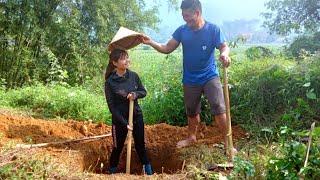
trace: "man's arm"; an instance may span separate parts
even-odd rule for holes
[[[166,44],[161,44],[154,41],[150,38],[146,36],[144,36],[143,35],[142,40],[143,43],[151,46],[159,52],[163,53],[168,54],[172,52],[179,46],[179,42],[178,42],[174,39],[173,38],[169,40]]]
[[[230,49],[227,44],[226,42],[225,42],[221,44],[219,48],[220,54],[219,61],[220,59],[221,63],[223,63],[224,66],[227,67],[230,65],[231,61],[230,56],[229,58]]]

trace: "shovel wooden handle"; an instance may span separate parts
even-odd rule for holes
[[[224,85],[223,87],[224,93],[224,97],[225,101],[226,109],[227,126],[228,130],[227,131],[227,144],[226,148],[227,154],[228,154],[231,161],[232,161],[234,156],[233,149],[232,133],[231,120],[230,105],[229,96],[228,79],[228,74],[227,69],[224,65],[223,70],[224,74],[223,78],[224,82],[223,81]]]
[[[128,130],[127,141],[127,151],[126,168],[126,174],[130,174],[131,155],[132,136],[132,131],[130,130]],[[132,100],[130,100],[129,105],[129,117],[128,122],[129,120],[129,125],[132,129],[133,127],[133,109],[134,101]]]

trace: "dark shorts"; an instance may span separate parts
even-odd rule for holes
[[[216,77],[205,84],[201,86],[183,85],[184,93],[184,101],[186,109],[187,116],[191,117],[196,115],[200,113],[201,111],[201,97],[203,93],[205,97],[206,97],[210,105],[212,115],[218,115],[226,112],[224,97],[223,91],[222,89],[222,85],[219,77]]]

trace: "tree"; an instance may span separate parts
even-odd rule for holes
[[[120,26],[124,26],[136,31],[142,31],[143,28],[148,27],[155,28],[159,20],[157,14],[157,5],[153,4],[147,6],[144,0],[33,0],[0,0],[0,78],[5,80],[8,88],[20,87],[25,84],[29,84],[35,81],[46,83],[51,80],[62,79],[71,85],[76,84],[83,84],[85,80],[101,74],[106,64],[106,45],[112,38]],[[168,5],[173,5],[173,8],[177,4],[176,0],[167,0]],[[68,77],[68,79],[53,77]],[[160,0],[152,0],[156,3]]]
[[[320,0],[269,0],[265,5],[269,11],[262,14],[265,18],[264,25],[265,27],[269,28],[270,32],[274,32],[280,35],[288,35],[293,32],[296,33],[300,33],[308,31],[313,32],[318,31],[320,26]]]

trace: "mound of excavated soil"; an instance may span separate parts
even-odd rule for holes
[[[79,122],[70,120],[66,121],[55,121],[36,119],[29,117],[17,115],[13,115],[8,113],[0,113],[0,128],[1,138],[0,147],[13,140],[17,143],[31,144],[61,141],[80,138],[87,136],[91,136],[105,134],[111,132],[111,127],[104,124],[97,124],[86,122]],[[76,171],[89,171],[97,173],[105,173],[109,163],[109,158],[112,148],[112,137],[108,137],[90,142],[80,142],[57,145],[39,149],[41,153],[49,154],[56,158],[60,162],[72,167]],[[179,149],[176,148],[176,143],[187,136],[187,131],[186,127],[178,127],[165,124],[158,124],[145,127],[146,144],[149,157],[155,172],[159,173],[163,172],[168,173],[174,173],[181,169],[183,161],[180,157]],[[197,144],[205,144],[210,145],[222,142],[222,139],[219,133],[219,129],[215,126],[208,126],[200,125]],[[134,146],[132,146],[133,152],[131,162],[131,172],[135,174],[141,174],[142,167],[135,152]],[[233,139],[236,141],[240,138],[245,136],[245,132],[238,126],[233,126]],[[119,166],[119,172],[125,172],[126,156],[126,148],[124,148]]]

